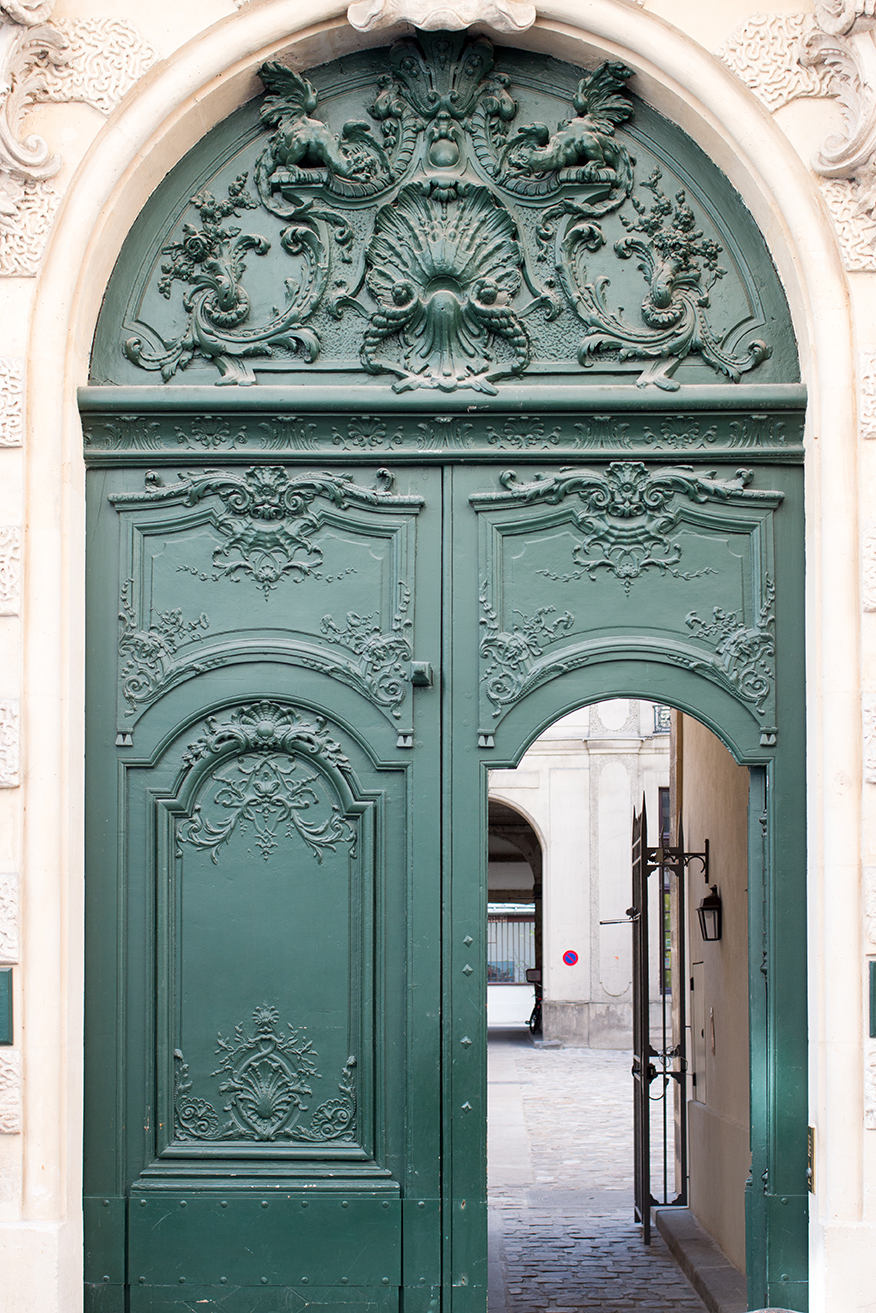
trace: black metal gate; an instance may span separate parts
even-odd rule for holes
[[[681,826],[676,847],[663,842],[655,848],[648,847],[646,806],[643,795],[641,812],[633,812],[631,853],[632,865],[632,904],[627,913],[633,932],[633,1055],[634,1150],[634,1217],[641,1224],[644,1244],[650,1244],[651,1207],[683,1205],[687,1203],[686,990],[686,922],[685,873],[691,861],[701,862],[704,875],[708,876],[708,842],[703,852],[685,852]],[[651,930],[649,916],[649,879],[656,871],[659,879],[659,996],[660,1004],[659,1039],[652,1029],[650,976]],[[652,1112],[659,1103],[661,1142],[660,1184],[655,1195],[652,1171]],[[677,1145],[677,1176],[670,1161],[669,1144]],[[672,907],[672,935],[667,937],[667,920]]]

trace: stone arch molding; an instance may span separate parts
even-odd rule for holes
[[[89,349],[101,296],[124,236],[159,178],[213,125],[254,93],[257,64],[283,53],[302,68],[386,38],[352,29],[340,0],[267,0],[242,8],[189,43],[142,81],[92,147],[72,182],[44,258],[31,334],[32,356],[27,424],[29,560],[26,578],[25,747],[29,784],[43,800],[24,818],[24,861],[29,893],[24,909],[23,939],[42,948],[22,964],[22,996],[43,1000],[28,1021],[26,1046],[24,1210],[29,1217],[67,1218],[60,1240],[71,1273],[78,1262],[81,1146],[64,1129],[79,1123],[81,1054],[68,1038],[81,1033],[82,772],[83,638],[80,599],[84,568],[81,436],[74,389],[86,381]],[[810,501],[808,552],[812,598],[808,634],[809,683],[814,695],[810,724],[811,868],[816,906],[822,881],[833,890],[833,932],[855,943],[860,789],[849,785],[848,744],[859,740],[854,442],[856,417],[846,382],[854,373],[845,278],[810,173],[753,96],[716,59],[684,35],[631,3],[591,0],[583,27],[579,0],[542,0],[535,24],[513,38],[526,47],[585,64],[596,54],[626,61],[637,73],[643,96],[693,135],[734,184],[765,235],[791,302],[810,399]],[[816,979],[812,987],[821,1004],[812,1017],[812,1052],[850,1051],[857,1042],[856,1020],[841,989]],[[853,1187],[843,1169],[850,1150],[819,1164],[822,1198],[847,1200]],[[56,1005],[48,1000],[42,965],[48,958],[66,972]],[[822,1143],[833,1119],[835,1141],[846,1145],[855,1128],[824,1111]],[[831,957],[813,921],[812,961]],[[822,725],[821,706],[830,706],[829,726]],[[44,1093],[61,1090],[62,1107]],[[65,888],[58,898],[58,870]]]

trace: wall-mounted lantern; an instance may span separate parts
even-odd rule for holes
[[[697,909],[697,914],[703,940],[707,942],[720,941],[722,932],[722,902],[716,886],[712,885],[709,892],[702,900]]]

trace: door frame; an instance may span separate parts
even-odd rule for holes
[[[10,1273],[44,1270],[40,1307],[47,1313],[67,1313],[81,1280],[82,801],[84,508],[81,430],[73,396],[87,378],[88,352],[102,292],[125,235],[159,177],[211,126],[251,95],[253,68],[276,51],[291,49],[303,65],[381,40],[351,31],[341,0],[303,0],[291,23],[285,0],[270,0],[230,16],[186,44],[136,88],[80,164],[46,250],[32,322],[28,392],[25,515],[28,524],[21,749],[34,800],[25,815],[21,856],[28,893],[21,920],[28,953],[19,974],[28,1020],[21,1047],[25,1067],[22,1217],[51,1223],[51,1236],[27,1221],[6,1227]],[[856,1082],[826,1080],[831,1067],[844,1072],[859,1043],[858,976],[854,954],[828,977],[823,965],[838,945],[859,942],[861,757],[849,761],[849,744],[860,743],[857,500],[855,477],[855,362],[846,277],[813,177],[752,95],[706,50],[649,14],[605,0],[591,0],[584,30],[570,1],[548,0],[531,32],[516,35],[517,44],[576,61],[608,49],[640,72],[650,100],[694,136],[731,179],[765,233],[791,303],[810,397],[807,456],[809,880],[810,934],[811,1115],[833,1154],[816,1159],[819,1185],[813,1229],[813,1279],[820,1294],[843,1279],[827,1262],[823,1237],[827,1225],[857,1216],[862,1184],[850,1180],[844,1164],[862,1159],[863,1133]],[[827,890],[831,897],[831,918],[819,915]]]

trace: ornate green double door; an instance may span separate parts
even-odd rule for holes
[[[805,1307],[805,959],[802,808],[802,392],[783,293],[750,217],[697,148],[631,96],[617,64],[588,73],[454,36],[354,56],[304,78],[274,64],[261,70],[268,93],[217,128],[165,180],[128,239],[107,292],[82,407],[88,475],[86,1297],[89,1313],[282,1313],[295,1308],[479,1312],[485,1303],[485,879],[487,770],[515,762],[542,727],[581,703],[612,695],[654,697],[699,715],[756,772],[751,817],[752,1182],[748,1201],[751,1300]],[[626,280],[641,308],[637,327],[612,308]],[[525,116],[567,114],[555,134]]]

